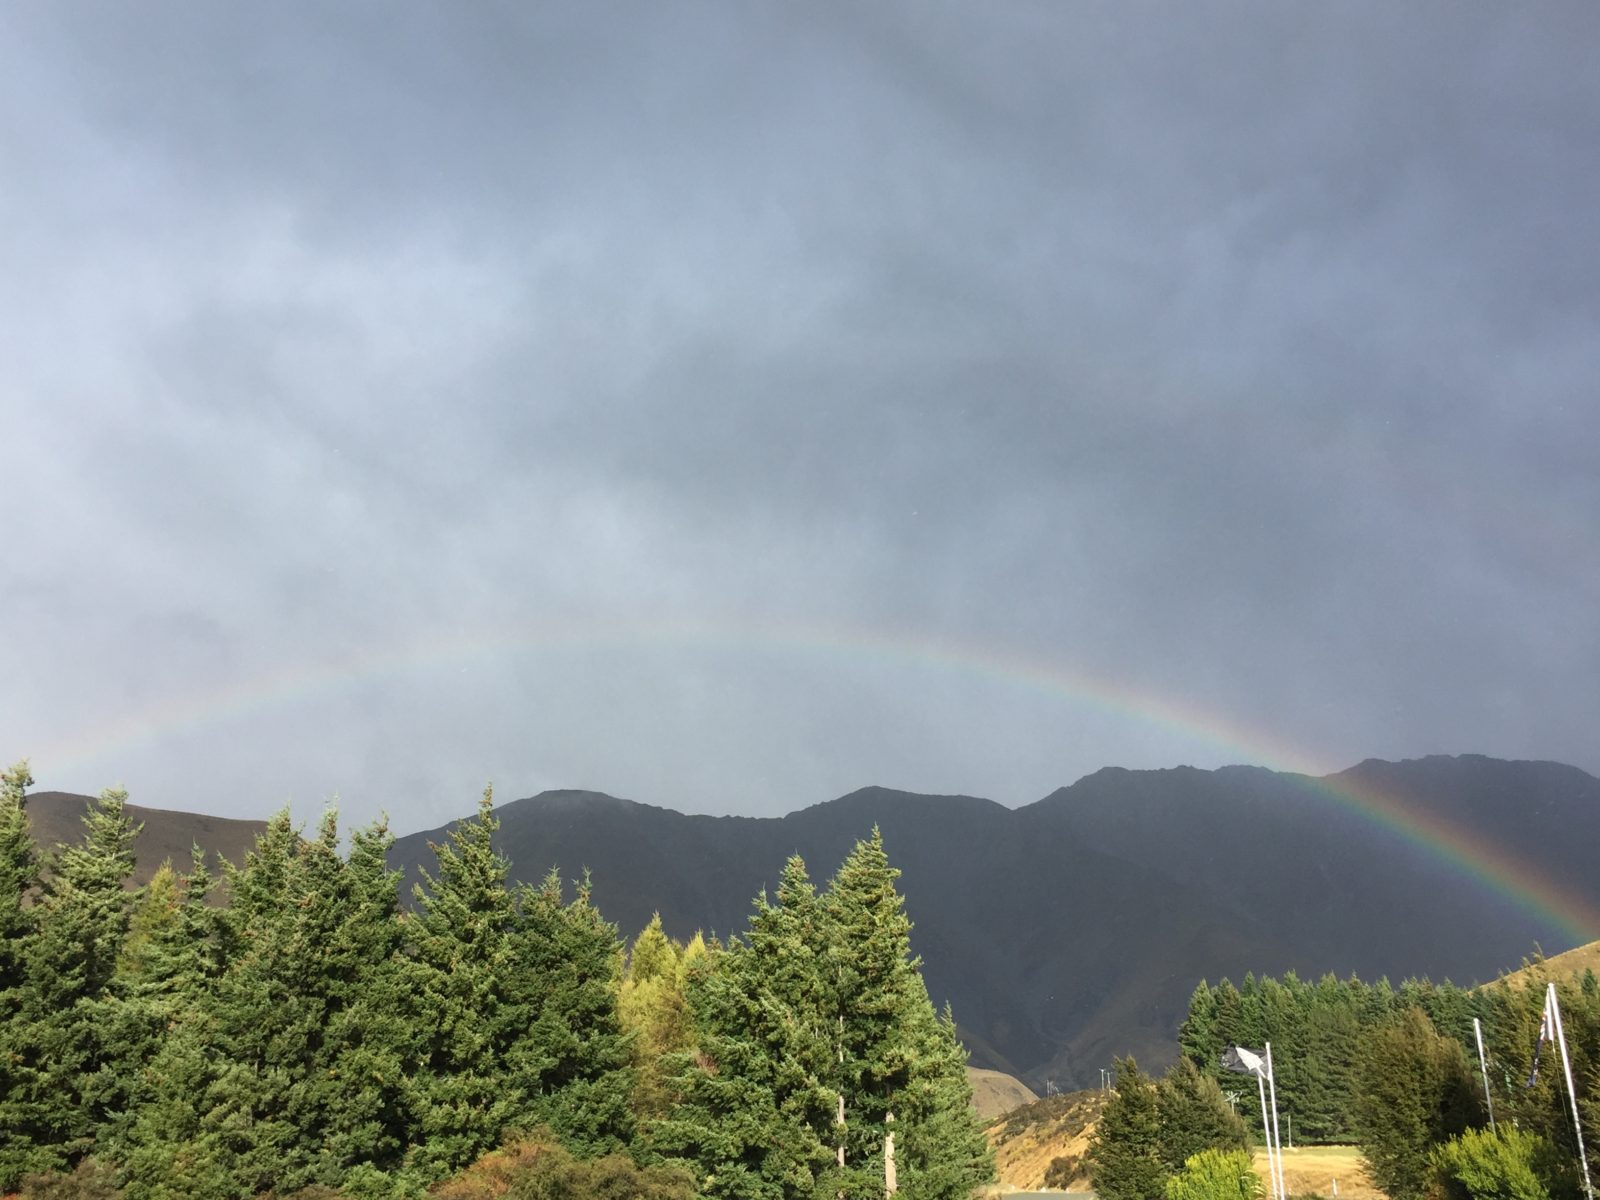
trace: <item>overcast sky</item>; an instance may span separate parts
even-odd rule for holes
[[[1437,752],[1557,759],[1600,773],[1600,8],[1592,4],[1279,4],[94,4],[20,0],[0,6],[0,756],[30,756],[40,789],[128,785],[135,803],[261,817],[288,801],[308,820],[336,793],[351,822],[387,809],[402,832],[464,814],[491,778],[501,799],[582,786],[688,811],[778,814],[872,783],[1025,803],[1102,766],[1259,764],[1317,770]]]

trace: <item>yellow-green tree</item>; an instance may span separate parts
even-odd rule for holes
[[[635,1076],[632,1104],[636,1119],[643,1122],[663,1117],[672,1106],[674,1094],[670,1081],[667,1056],[689,1050],[693,1044],[693,1028],[684,986],[684,950],[664,933],[658,912],[635,940],[629,956],[628,969],[621,986],[618,1009],[623,1028],[631,1035]],[[699,952],[704,953],[704,939],[700,939]]]
[[[1253,1169],[1249,1154],[1241,1150],[1208,1149],[1191,1156],[1185,1161],[1182,1170],[1167,1180],[1165,1188],[1165,1200],[1259,1200],[1263,1192],[1261,1181]]]

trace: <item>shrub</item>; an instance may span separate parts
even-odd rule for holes
[[[1431,1158],[1436,1181],[1447,1200],[1550,1200],[1549,1191],[1540,1177],[1540,1167],[1549,1156],[1550,1148],[1543,1139],[1515,1127],[1502,1127],[1496,1132],[1469,1130],[1434,1150]]]
[[[1083,1166],[1081,1156],[1075,1155],[1066,1155],[1053,1158],[1043,1177],[1044,1188],[1067,1190],[1081,1175]]]
[[[19,1195],[23,1200],[120,1200],[122,1193],[116,1186],[114,1169],[108,1164],[103,1164],[92,1158],[84,1158],[71,1173],[47,1173],[28,1176],[21,1183]]]
[[[1263,1191],[1261,1181],[1254,1171],[1250,1157],[1245,1151],[1208,1149],[1200,1152],[1187,1159],[1181,1172],[1169,1178],[1166,1184],[1166,1200],[1259,1200]]]
[[[539,1136],[515,1140],[500,1150],[485,1155],[458,1176],[437,1186],[430,1194],[437,1200],[693,1200],[692,1180],[682,1172],[661,1167],[641,1167],[621,1153],[590,1160],[577,1160],[553,1141]]]

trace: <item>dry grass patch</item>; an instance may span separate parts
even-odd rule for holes
[[[985,1133],[995,1150],[997,1173],[1005,1191],[1028,1191],[1050,1186],[1080,1190],[1089,1187],[1085,1156],[1091,1135],[1111,1093],[1099,1091],[1085,1091],[1053,1095],[1016,1109],[991,1123]]]
[[[1334,1180],[1338,1187],[1338,1200],[1387,1200],[1367,1176],[1358,1147],[1346,1145],[1284,1148],[1283,1163],[1286,1188],[1289,1196],[1313,1195],[1332,1198]],[[1266,1152],[1258,1146],[1253,1155],[1255,1169],[1270,1195],[1270,1184]]]

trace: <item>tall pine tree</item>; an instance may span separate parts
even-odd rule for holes
[[[417,890],[420,911],[406,924],[413,949],[410,980],[419,1004],[420,1060],[410,1093],[415,1136],[410,1160],[425,1178],[435,1178],[459,1168],[499,1143],[505,1131],[544,1123],[580,1155],[603,1153],[621,1146],[631,1132],[629,1048],[615,1010],[621,963],[621,941],[591,904],[586,883],[573,903],[565,904],[554,871],[539,888],[508,888],[508,861],[494,849],[493,789],[485,789],[476,818],[458,823],[437,853],[438,873]]]
[[[26,953],[37,925],[38,909],[26,902],[39,883],[39,863],[26,812],[26,791],[33,781],[25,759],[0,774],[0,1192],[14,1188],[24,1173],[35,1166],[30,1108],[25,1089],[33,1077],[22,1016],[27,1002],[25,972]]]
[[[965,1054],[956,1040],[953,1022],[937,1018],[910,947],[911,926],[895,884],[900,872],[889,864],[878,828],[857,844],[833,879],[823,902],[830,948],[825,967],[835,1003],[839,1074],[835,1085],[844,1098],[844,1195],[864,1197],[882,1195],[886,1138],[891,1129],[896,1136],[896,1169],[901,1193],[916,1200],[964,1196],[993,1177],[992,1157],[972,1108]]]
[[[0,1172],[10,1181],[19,1170],[57,1170],[74,1164],[92,1149],[96,1133],[127,1089],[127,1081],[112,1078],[116,1059],[106,1034],[115,1027],[112,985],[137,894],[124,886],[134,867],[132,844],[138,828],[125,812],[126,791],[108,788],[84,816],[82,841],[56,852],[44,884],[34,924],[21,939],[21,964],[10,996],[6,1035],[7,1089],[0,1117],[7,1146],[0,1157]]]
[[[719,1200],[796,1200],[837,1194],[831,1133],[837,1095],[826,1082],[835,1065],[830,1004],[821,964],[827,942],[816,897],[800,858],[786,863],[776,905],[759,896],[746,940],[735,939],[724,951],[708,953],[688,975],[687,990],[694,1023],[695,1053],[673,1056],[678,1072],[671,1085],[678,1102],[649,1132],[653,1151],[692,1171],[700,1195]]]
[[[1157,1086],[1140,1070],[1132,1057],[1114,1061],[1114,1094],[1103,1113],[1087,1153],[1095,1192],[1103,1200],[1161,1200],[1170,1171],[1162,1156],[1160,1107]]]

